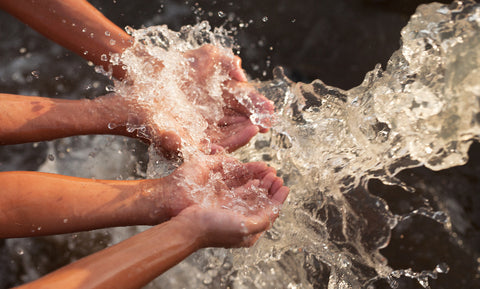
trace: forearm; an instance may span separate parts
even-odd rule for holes
[[[128,120],[128,106],[122,97],[116,96],[101,97],[94,100],[66,100],[41,97],[0,94],[0,144],[14,144],[47,140],[77,135],[96,134],[114,134],[130,136],[126,128]],[[113,125],[115,129],[108,129]]]
[[[35,236],[65,233],[117,226],[156,224],[169,218],[170,214],[168,203],[163,202],[164,191],[160,180],[115,181],[101,180],[95,180],[35,172],[1,172],[0,181],[2,185],[0,189],[0,238]]]
[[[200,248],[200,240],[196,232],[197,228],[181,222],[177,222],[175,218],[171,220],[132,237],[118,244],[101,251],[62,268],[38,280],[20,287],[24,289],[31,288],[66,288],[70,289],[87,288],[140,288]]]
[[[131,38],[128,34],[113,23],[86,1],[82,0],[43,0],[39,1],[27,0],[1,0],[0,7],[5,10],[47,37],[98,65],[102,65],[107,72],[109,68],[110,53],[121,53],[127,47],[131,46]],[[120,64],[112,67],[113,71],[113,75],[117,78],[123,78],[125,73]],[[106,58],[102,57],[104,54]]]

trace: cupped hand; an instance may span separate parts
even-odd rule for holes
[[[185,185],[176,185],[181,190],[189,190],[191,191],[179,193],[188,195],[184,204],[185,208],[176,207],[175,211],[179,214],[174,218],[194,225],[198,232],[202,247],[243,247],[253,245],[263,231],[267,230],[278,216],[279,209],[288,195],[288,188],[284,186],[282,179],[276,176],[276,170],[260,162],[242,164],[234,159],[226,157],[210,156],[215,160],[202,167],[192,163],[180,169],[176,178],[180,176],[186,180],[191,180]],[[204,168],[210,169],[212,173],[206,174]]]
[[[246,144],[257,132],[267,132],[271,124],[271,119],[274,109],[273,104],[250,85],[241,67],[241,60],[231,50],[211,45],[205,45],[197,49],[187,51],[181,54],[183,61],[178,62],[179,68],[171,68],[183,72],[172,76],[178,91],[169,96],[161,95],[167,91],[154,92],[159,95],[152,105],[145,106],[140,103],[128,106],[131,110],[128,124],[138,137],[154,145],[163,153],[177,154],[187,145],[206,153],[215,153],[222,150],[230,152]],[[146,62],[154,62],[153,71],[158,75],[171,69],[147,54],[137,56],[144,57]],[[133,86],[137,86],[137,92],[150,85],[134,79]],[[155,114],[161,114],[161,124],[155,118]],[[169,87],[168,83],[164,83],[163,87]]]
[[[190,74],[197,87],[197,93],[200,93],[203,104],[208,107],[222,105],[223,117],[219,120],[210,118],[207,114],[205,117],[208,123],[207,135],[212,143],[212,147],[214,152],[218,149],[225,149],[230,152],[235,150],[244,145],[258,132],[266,133],[271,125],[271,118],[274,111],[274,107],[271,101],[266,98],[247,82],[247,79],[241,67],[241,60],[238,56],[234,56],[231,50],[211,45],[205,45],[197,49],[185,52],[185,56],[190,62]],[[217,74],[230,76],[222,83],[221,94],[222,103],[213,97],[208,97],[211,79],[215,79]],[[194,99],[197,103],[198,98]]]
[[[216,155],[203,155],[189,160],[167,177],[161,179],[163,192],[167,192],[159,201],[158,206],[167,207],[171,216],[198,216],[192,219],[199,222],[198,226],[202,228],[202,235],[208,246],[243,246],[253,243],[256,239],[255,235],[267,229],[278,215],[279,208],[283,203],[288,195],[288,188],[283,185],[283,180],[276,175],[276,170],[261,162],[242,163],[235,159],[221,154]],[[232,234],[231,230],[237,232]],[[248,236],[252,237],[244,240]]]

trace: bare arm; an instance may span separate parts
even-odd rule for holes
[[[200,240],[196,227],[173,220],[157,226],[134,236],[118,244],[91,255],[51,273],[37,280],[19,287],[23,289],[61,288],[69,289],[92,288],[140,288],[200,248]]]
[[[206,247],[237,247],[253,245],[263,231],[268,229],[278,215],[272,210],[272,206],[267,206],[263,209],[255,213],[244,215],[224,209],[206,209],[195,206],[191,206],[169,221],[152,228],[113,246],[75,262],[37,280],[20,287],[24,289],[35,288],[64,288],[68,289],[105,288],[122,288],[129,289],[140,288],[179,262],[198,249]],[[286,187],[272,185],[270,193],[273,203],[278,205],[283,203],[289,191]]]
[[[0,145],[11,144],[48,140],[76,135],[97,134],[112,134],[128,136],[135,136],[126,130],[127,121],[132,122],[132,111],[124,98],[112,95],[101,97],[94,100],[66,100],[41,97],[4,94],[0,94]]]
[[[123,30],[109,20],[89,3],[83,0],[2,0],[0,3],[0,8],[6,11],[47,37],[58,43],[97,65],[103,65],[105,70],[108,71],[109,65],[110,53],[122,53],[127,47],[131,46],[131,37]],[[126,75],[120,64],[113,67],[113,76],[117,78],[121,79]],[[107,58],[102,58],[103,54]]]
[[[209,212],[214,212],[217,207],[227,207],[235,202],[234,197],[255,206],[266,208],[283,203],[288,193],[288,189],[282,186],[283,182],[276,174],[276,170],[263,163],[249,163],[243,164],[232,158],[219,156],[206,156],[186,162],[171,174],[163,178],[157,179],[126,181],[96,180],[35,172],[0,172],[0,238],[36,236],[64,233],[109,227],[135,225],[151,225],[160,223],[199,203],[211,203],[210,208],[204,208]],[[230,191],[236,192],[229,198],[224,195]],[[253,197],[251,191],[255,186],[258,190]],[[264,193],[269,198],[263,198]]]
[[[0,238],[21,237],[57,234],[119,226],[157,224],[170,218],[171,214],[166,203],[163,198],[165,194],[161,180],[115,181],[86,179],[59,175],[35,172],[1,172],[0,177],[1,186],[0,191]],[[153,194],[152,189],[158,202],[154,203],[147,199],[149,193]]]

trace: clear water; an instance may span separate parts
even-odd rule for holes
[[[448,6],[435,4],[420,7],[402,32],[402,46],[391,58],[386,68],[377,67],[367,74],[362,84],[347,91],[328,86],[318,79],[309,84],[291,82],[278,68],[273,80],[256,84],[261,91],[277,105],[276,123],[268,134],[258,136],[246,147],[234,154],[244,161],[263,160],[277,168],[291,189],[291,194],[274,226],[252,249],[208,249],[198,252],[150,284],[150,288],[318,288],[327,283],[329,288],[374,288],[376,279],[386,279],[393,288],[401,275],[416,279],[426,288],[430,279],[448,271],[448,264],[438,263],[437,267],[421,268],[418,272],[407,268],[391,268],[379,250],[388,246],[392,229],[416,214],[433,219],[450,231],[452,225],[450,216],[425,204],[404,215],[393,214],[384,200],[367,192],[367,181],[378,178],[385,184],[407,187],[395,177],[402,170],[423,165],[436,171],[467,163],[467,149],[479,136],[480,56],[480,6],[468,1],[461,1]],[[50,148],[55,161],[47,160],[42,169],[67,174],[69,170],[106,178],[152,177],[164,168],[152,167],[152,155],[149,170],[145,173],[146,160],[137,158],[146,152],[131,152],[137,148],[120,138],[81,137],[62,147]],[[201,39],[188,37],[180,40],[178,35],[163,27],[151,28],[177,44],[186,42],[192,49],[206,40],[225,39],[222,31],[211,32],[204,23],[188,29],[187,35],[201,35]],[[9,240],[7,245],[18,254],[29,269],[25,274],[25,281],[39,276],[26,258],[29,241]],[[108,231],[109,243],[114,243],[143,228],[133,228],[128,230],[118,229]],[[123,165],[107,170],[102,168],[102,157],[120,157]],[[81,242],[71,235],[65,242],[73,250],[81,250]],[[69,152],[62,157],[57,152],[80,151],[82,146],[85,151],[76,158]],[[88,241],[98,245],[94,237],[86,237]],[[98,172],[89,172],[89,166],[98,168]],[[222,40],[217,45],[230,45]],[[116,84],[119,91],[126,88]],[[88,160],[83,157],[94,152]]]

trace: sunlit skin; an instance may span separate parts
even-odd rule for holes
[[[252,163],[242,164],[234,159],[219,155],[207,157],[212,161],[199,163],[186,163],[172,174],[162,179],[131,181],[111,181],[76,178],[35,172],[0,172],[0,180],[4,185],[0,202],[0,217],[1,237],[22,237],[64,233],[106,227],[156,223],[169,220],[122,242],[60,269],[33,282],[26,284],[20,288],[139,288],[144,285],[200,248],[209,247],[232,247],[251,246],[265,230],[269,228],[279,214],[273,207],[282,205],[288,194],[288,189],[275,174],[275,170],[262,163]],[[184,189],[175,185],[175,180],[187,178],[202,187],[210,171],[222,172],[221,166],[233,165],[237,168],[225,175],[219,185],[235,191],[239,198],[254,185],[264,190],[269,201],[264,201],[264,208],[244,214],[221,208],[223,200],[219,197],[217,206],[208,208],[195,204]]]
[[[273,113],[273,105],[248,85],[238,57],[228,57],[214,47],[209,45],[184,53],[193,60],[191,65],[195,72],[191,82],[202,90],[202,77],[211,73],[215,63],[221,63],[222,71],[232,78],[224,83],[224,118],[217,123],[208,123],[207,136],[212,142],[211,156],[201,153],[187,160],[169,176],[159,179],[127,181],[94,180],[35,172],[0,172],[0,238],[37,236],[72,232],[116,226],[139,225],[156,225],[150,229],[113,246],[82,259],[21,287],[26,288],[140,288],[198,249],[206,247],[232,247],[251,246],[278,216],[278,209],[288,196],[288,191],[274,169],[263,163],[242,163],[220,152],[232,151],[247,143],[256,133],[268,131],[268,120],[256,126],[249,119],[252,110],[267,115]],[[178,152],[181,148],[178,140],[184,137],[182,132],[173,133],[156,129],[149,118],[149,113],[122,96],[112,94],[92,100],[66,100],[41,97],[0,94],[0,144],[14,144],[88,134],[112,134],[136,137],[153,144],[163,153]],[[129,35],[107,19],[85,0],[0,0],[0,7],[46,36],[97,65],[102,65],[118,79],[128,78],[121,65],[113,66],[100,58],[102,54],[121,53],[133,43]],[[224,208],[233,200],[224,193],[230,191],[247,205],[260,205],[256,209],[239,212]],[[252,108],[240,104],[232,93],[238,89],[248,90]],[[147,127],[146,134],[128,133],[126,125],[132,121]],[[202,194],[209,195],[212,202],[208,204],[202,203]],[[183,180],[188,180],[189,185],[181,185]],[[195,197],[190,193],[195,187]],[[116,124],[111,130],[108,124]],[[163,69],[160,62],[156,68]],[[210,178],[213,172],[217,178]]]
[[[108,56],[112,53],[121,53],[133,44],[131,36],[111,22],[86,1],[70,0],[44,0],[40,1],[22,0],[1,0],[0,7],[49,38],[97,65],[103,65],[106,71],[111,70],[114,77],[121,79],[126,78],[126,71],[121,68],[123,64],[112,66],[108,61],[102,60],[102,55]],[[224,73],[228,74],[232,79],[225,84],[224,97],[225,102],[224,113],[225,117],[217,124],[211,124],[206,134],[212,142],[213,152],[223,149],[232,151],[246,144],[258,132],[268,132],[269,122],[258,126],[253,124],[249,118],[251,111],[238,103],[229,91],[238,87],[250,90],[249,96],[257,113],[272,114],[274,108],[272,103],[248,85],[238,57],[227,57],[221,50],[209,45],[185,53],[187,57],[195,59],[191,64],[197,73],[193,77],[195,82],[200,86],[204,75],[211,74],[215,65],[219,63]],[[95,133],[104,134],[116,134],[137,137],[136,132],[131,133],[126,130],[127,116],[135,116],[132,121],[147,125],[147,135],[142,134],[138,137],[147,142],[154,141],[157,147],[167,152],[177,152],[180,148],[180,139],[184,136],[168,131],[157,131],[148,118],[150,113],[129,102],[126,98],[118,96],[98,97],[96,105],[92,105],[91,110],[99,109],[98,105],[104,98],[106,103],[102,116],[106,118],[100,124],[95,125]],[[55,110],[55,114],[68,114],[72,112],[71,107],[82,106],[85,116],[71,119],[71,123],[66,123],[64,128],[60,122],[45,123],[43,130],[45,136],[40,133],[26,141],[51,139],[51,135],[58,137],[83,134],[85,129],[82,122],[89,114],[89,105],[85,106],[77,101],[62,102],[59,106],[56,100],[48,100],[50,106],[42,103],[32,104],[30,99],[17,97],[15,105],[45,107],[41,112],[48,113],[47,106]],[[108,122],[117,125],[115,130],[108,129]],[[31,112],[26,109],[23,111],[28,118]],[[221,130],[215,130],[211,127],[219,125]],[[15,143],[16,139],[11,138],[8,143]],[[158,62],[157,69],[161,69],[162,64]],[[0,110],[7,110],[11,107],[4,107]],[[110,40],[114,40],[115,44],[111,45]],[[24,134],[20,130],[17,134]]]

